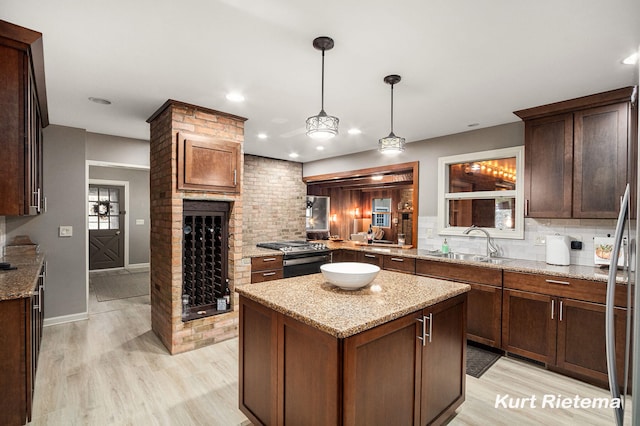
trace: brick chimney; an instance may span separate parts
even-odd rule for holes
[[[150,244],[151,316],[153,330],[172,354],[180,353],[236,337],[238,333],[238,312],[233,299],[233,290],[240,276],[239,268],[242,258],[242,199],[240,191],[213,190],[209,188],[198,190],[197,185],[187,188],[178,181],[179,173],[184,173],[179,167],[178,157],[181,135],[188,134],[195,138],[202,137],[224,140],[228,146],[237,143],[239,152],[237,170],[238,188],[242,188],[243,170],[243,159],[242,150],[245,118],[169,99],[146,121],[150,123],[150,217],[151,221]],[[183,202],[188,199],[229,202],[229,228],[228,273],[232,311],[184,322],[182,318],[182,282]]]

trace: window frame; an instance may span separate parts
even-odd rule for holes
[[[438,211],[437,222],[439,235],[448,236],[462,236],[464,230],[468,227],[448,226],[449,210],[449,200],[478,199],[515,198],[515,227],[511,229],[485,228],[493,238],[518,239],[524,239],[524,145],[512,147],[441,157],[438,160]],[[477,162],[504,158],[515,157],[516,161],[516,190],[463,192],[448,192],[449,184],[449,165],[467,162]]]

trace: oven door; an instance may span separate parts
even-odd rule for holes
[[[331,262],[331,253],[327,254],[314,254],[310,256],[308,255],[301,257],[288,258],[283,260],[283,277],[286,278],[311,274],[320,273],[320,266]]]

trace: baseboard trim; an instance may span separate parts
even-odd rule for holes
[[[50,318],[45,318],[43,324],[44,327],[72,322],[80,321],[89,319],[89,315],[87,311],[82,313],[66,315]]]
[[[129,264],[125,269],[129,270],[142,269],[146,269],[150,268],[150,263],[138,263],[134,264]]]

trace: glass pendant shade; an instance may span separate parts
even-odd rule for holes
[[[386,137],[379,139],[378,146],[378,151],[384,154],[392,154],[402,152],[405,150],[405,138],[396,136],[393,131],[393,92],[394,84],[397,84],[402,78],[398,75],[389,75],[384,78],[384,82],[391,85],[391,129],[390,134]]]
[[[338,132],[339,119],[336,117],[327,115],[322,109],[318,115],[309,117],[306,122],[307,135],[314,139],[318,139],[320,140],[333,138]]]
[[[392,131],[387,137],[379,139],[378,146],[378,151],[382,153],[387,154],[403,152],[405,149],[405,138],[400,137],[396,136]]]
[[[315,48],[322,51],[322,63],[321,108],[320,113],[317,115],[309,117],[306,121],[306,131],[307,135],[314,139],[325,140],[333,137],[338,134],[339,119],[333,116],[327,115],[324,109],[324,63],[325,51],[333,48],[334,42],[330,37],[317,37],[313,42],[314,49]]]

